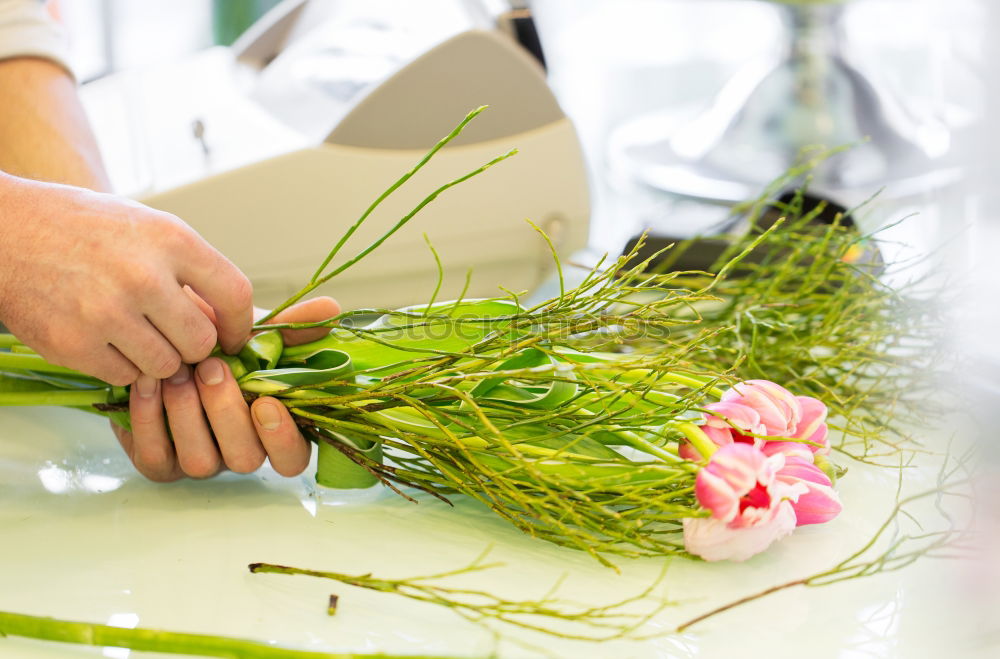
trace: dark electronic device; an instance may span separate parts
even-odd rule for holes
[[[636,256],[637,261],[651,259],[648,270],[693,271],[704,271],[710,269],[732,244],[731,235],[750,230],[749,219],[742,215],[729,220],[713,235],[694,238],[647,234]],[[786,214],[783,210],[793,203],[800,203],[803,215],[819,210],[812,223],[830,225],[837,221],[843,226],[854,228],[856,224],[846,208],[834,202],[814,195],[792,191],[782,194],[765,208],[756,222],[756,229],[765,230]],[[876,247],[866,244],[851,261],[868,264],[879,273],[885,265]],[[766,250],[756,250],[745,257],[745,261],[751,263],[759,262],[767,254]],[[628,241],[623,252],[628,253],[635,248],[642,237],[637,235]],[[683,245],[683,250],[664,250],[672,245]]]

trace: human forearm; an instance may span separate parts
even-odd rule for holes
[[[0,146],[0,170],[25,178],[74,185],[101,191],[110,190],[110,184],[94,138],[77,95],[75,82],[63,68],[45,59],[22,57],[0,61]]]

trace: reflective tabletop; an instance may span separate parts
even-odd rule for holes
[[[517,599],[540,598],[561,578],[560,598],[592,606],[614,602],[642,591],[662,575],[664,559],[618,560],[619,573],[584,555],[522,535],[475,502],[456,497],[453,506],[419,495],[416,505],[383,488],[361,491],[318,491],[309,474],[285,480],[266,466],[249,477],[227,473],[210,480],[154,484],[135,473],[102,418],[67,409],[18,408],[0,412],[0,610],[115,625],[243,637],[300,649],[473,657],[676,657],[783,656],[844,657],[925,657],[950,648],[961,656],[977,656],[969,637],[975,616],[961,604],[973,582],[970,566],[960,561],[923,559],[899,571],[824,587],[787,589],[713,617],[680,634],[672,632],[682,622],[744,596],[826,570],[862,547],[895,506],[898,472],[853,462],[839,487],[846,512],[824,527],[805,527],[743,565],[672,559],[650,599],[629,608],[644,613],[664,599],[672,602],[641,630],[647,639],[599,643],[565,640],[502,626],[500,638],[444,608],[309,577],[248,573],[247,564],[262,561],[313,569],[396,578],[432,574],[465,566],[490,547],[489,561],[504,565],[447,582]],[[34,658],[88,656],[131,657],[163,656],[117,649],[87,648],[10,638],[0,639],[0,657]],[[906,472],[906,491],[933,488],[938,474],[931,464]],[[931,502],[912,511],[930,529],[941,521]],[[331,618],[326,611],[330,594],[339,595],[338,613]]]

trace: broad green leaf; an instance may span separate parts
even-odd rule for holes
[[[335,329],[327,336],[317,341],[285,349],[282,361],[286,363],[307,363],[312,357],[325,350],[338,350],[349,354],[355,369],[381,375],[387,375],[413,366],[412,360],[442,353],[463,353],[506,324],[503,319],[519,312],[520,308],[509,300],[471,300],[459,303],[445,302],[435,304],[427,311],[426,305],[404,308],[382,316],[370,324],[357,330]]]

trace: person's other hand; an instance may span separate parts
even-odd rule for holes
[[[168,482],[187,476],[197,478],[211,477],[225,468],[238,473],[250,473],[259,468],[267,457],[278,474],[293,476],[302,472],[308,464],[311,450],[309,443],[303,438],[286,407],[273,397],[259,397],[248,407],[225,361],[212,357],[192,368],[184,364],[172,377],[162,381],[142,374],[130,390],[131,433],[113,425],[117,437],[138,471],[153,481]],[[297,303],[276,316],[272,323],[325,321],[339,313],[339,305],[329,297],[320,297]],[[325,328],[283,331],[285,342],[290,345],[319,339],[329,331]]]
[[[20,339],[50,362],[84,372],[117,386],[132,384],[142,373],[155,379],[172,377],[184,363],[196,363],[206,358],[218,343],[227,352],[236,352],[248,338],[252,325],[252,286],[242,272],[180,219],[127,199],[73,187],[19,179],[0,172],[0,292],[0,320]],[[213,310],[215,323],[186,292],[187,285]]]

